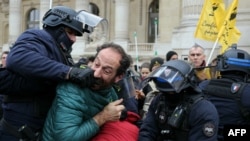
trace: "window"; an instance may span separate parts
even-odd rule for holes
[[[40,15],[39,10],[35,9],[33,9],[29,12],[28,16],[27,25],[27,29],[39,29],[39,21],[40,23],[39,18],[39,13]]]
[[[98,6],[92,3],[89,4],[89,9],[90,13],[92,13],[98,16],[99,16],[99,10]]]
[[[149,13],[148,17],[149,15],[148,28],[148,42],[150,43],[154,43],[155,41],[155,39],[157,35],[154,35],[159,33],[155,31],[158,31],[159,15],[159,0],[154,0],[150,5],[149,9]],[[157,29],[155,30],[156,25],[154,24],[157,24]]]

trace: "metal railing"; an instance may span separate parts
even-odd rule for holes
[[[138,43],[137,46],[138,52],[142,51],[151,52],[154,50],[154,43]],[[127,50],[128,52],[132,52],[136,51],[136,44],[134,43],[129,43],[128,46]]]

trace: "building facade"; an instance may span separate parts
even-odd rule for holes
[[[209,56],[214,43],[194,38],[194,34],[204,1],[205,0],[0,0],[0,52],[7,50],[10,48],[20,34],[28,28],[42,28],[42,19],[45,12],[55,5],[64,5],[72,8],[77,11],[82,10],[86,10],[107,19],[109,23],[109,27],[106,34],[101,38],[104,40],[99,40],[98,33],[95,33],[77,38],[77,42],[74,44],[72,54],[73,58],[77,60],[81,57],[95,54],[96,47],[106,41],[112,41],[121,44],[124,48],[135,60],[138,56],[139,62],[153,58],[151,57],[159,56],[165,58],[165,54],[170,50],[175,50],[179,55],[179,59],[187,59],[188,51],[189,48],[196,43],[202,45],[206,50],[207,57]],[[236,25],[242,34],[238,43],[238,47],[249,51],[250,41],[247,36],[250,31],[250,1],[246,0],[239,0],[237,19]],[[224,0],[226,7],[228,7],[233,0]],[[218,53],[219,46],[217,44],[213,57],[215,57]]]

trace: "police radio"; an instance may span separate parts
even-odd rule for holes
[[[182,123],[183,123],[184,117],[186,113],[186,107],[181,104],[182,105],[178,105],[175,109],[171,115],[168,120],[168,124],[172,126],[172,127],[179,128]]]

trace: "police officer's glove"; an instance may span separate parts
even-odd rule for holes
[[[87,87],[91,86],[94,82],[95,81],[94,76],[94,70],[92,70],[92,69],[88,67],[84,68],[77,68],[73,67],[70,72],[69,75],[69,79],[71,82],[79,84],[82,87]]]

